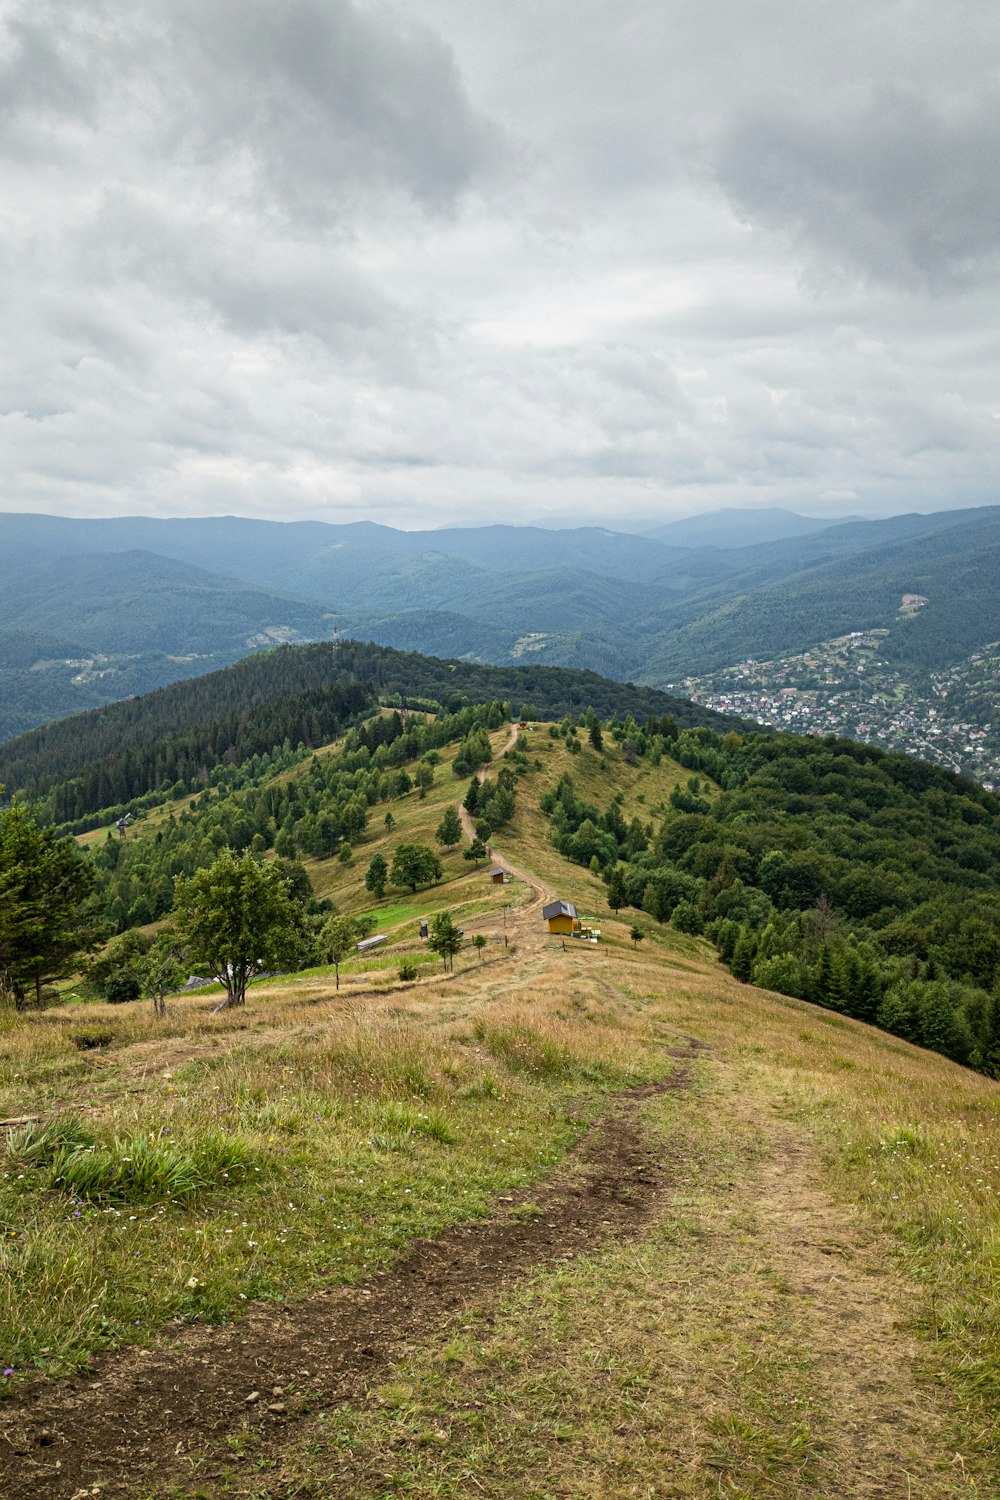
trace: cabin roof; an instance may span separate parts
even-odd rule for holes
[[[387,941],[387,934],[376,934],[358,942],[356,946],[356,951],[360,953],[364,952],[374,947],[379,946]]]
[[[547,920],[561,915],[576,919],[577,915],[576,907],[571,903],[561,900],[556,900],[544,906],[542,910],[543,919]]]

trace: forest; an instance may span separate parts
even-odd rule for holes
[[[688,729],[664,736],[654,722],[640,728],[633,721],[612,729],[629,756],[670,756],[693,773],[652,822],[625,821],[616,800],[599,809],[579,797],[569,774],[542,801],[559,852],[603,875],[612,909],[637,908],[653,920],[710,940],[737,978],[862,1019],[975,1068],[1000,1077],[1000,803],[994,794],[939,768],[846,740]]]
[[[295,777],[281,774],[304,756],[282,748],[272,755],[252,755],[240,767],[223,766],[190,806],[168,820],[152,837],[108,837],[94,857],[99,906],[112,931],[118,932],[162,918],[173,908],[175,880],[211,865],[222,849],[262,855],[272,849],[281,860],[295,861],[300,855],[350,860],[379,804],[385,805],[391,827],[391,803],[432,781],[440,747],[458,742],[458,774],[471,774],[491,757],[488,732],[504,724],[505,707],[495,702],[432,718],[381,713],[348,730],[337,753],[315,757]],[[508,817],[513,804],[495,804],[492,811],[497,824]],[[481,788],[480,819],[488,814],[491,787]]]
[[[618,712],[640,716],[671,713],[679,725],[728,725],[723,716],[652,689],[613,681],[587,671],[546,667],[492,667],[445,661],[358,642],[280,648],[258,653],[226,669],[42,727],[0,747],[0,783],[34,801],[41,820],[84,827],[87,815],[112,808],[129,811],[136,799],[176,788],[177,794],[199,788],[218,765],[237,765],[288,744],[311,748],[333,739],[344,726],[371,712],[378,700],[451,712],[469,704],[503,700],[532,717],[557,718],[590,706],[604,718]]]

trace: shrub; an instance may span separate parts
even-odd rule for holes
[[[80,1050],[91,1050],[110,1046],[116,1039],[116,1034],[113,1030],[92,1026],[71,1033],[71,1039],[74,1045]]]

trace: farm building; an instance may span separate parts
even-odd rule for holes
[[[546,920],[549,934],[572,934],[578,923],[577,910],[573,904],[560,900],[556,900],[544,906],[542,911],[543,920]]]
[[[501,867],[493,867],[489,873],[491,881],[494,885],[504,884],[505,872]]]
[[[356,943],[356,951],[360,954],[368,952],[386,943],[388,939],[386,934],[375,934]]]

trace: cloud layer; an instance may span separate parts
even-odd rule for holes
[[[633,522],[733,504],[783,504],[819,514],[935,509],[997,500],[1000,387],[995,313],[1000,269],[1000,29],[982,4],[843,0],[702,0],[555,0],[543,7],[516,0],[488,10],[455,0],[416,0],[407,7],[333,0],[13,0],[0,24],[1,281],[7,335],[0,353],[0,507],[82,514],[227,512],[424,525],[494,519]]]

